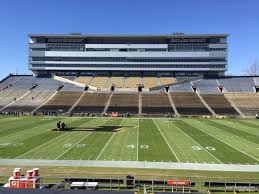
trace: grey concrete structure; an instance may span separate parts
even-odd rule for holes
[[[166,74],[176,76],[201,76],[210,77],[223,75],[227,68],[228,55],[227,34],[193,34],[189,35],[180,33],[165,35],[89,35],[75,34],[61,35],[29,34],[29,68],[36,75],[56,74],[65,75],[87,75],[98,72],[103,72],[124,73],[129,74],[133,72],[137,72],[143,74]]]

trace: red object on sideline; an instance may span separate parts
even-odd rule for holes
[[[169,185],[179,185],[184,186],[188,186],[192,183],[189,181],[182,181],[168,180],[167,183]]]

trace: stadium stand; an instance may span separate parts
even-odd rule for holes
[[[23,95],[28,91],[24,90],[19,90],[7,89],[1,92],[0,93],[0,108],[2,108],[12,102],[17,100],[17,99]]]
[[[103,113],[105,106],[109,98],[110,94],[111,93],[86,93],[88,92],[84,93],[82,98],[75,108],[74,108],[72,112],[75,113]]]
[[[227,92],[255,92],[254,87],[255,89],[255,85],[254,80],[252,77],[240,77],[236,78],[232,78],[218,79],[219,82],[224,88]]]
[[[194,87],[196,87],[200,93],[213,93],[211,94],[215,93],[219,93],[220,92],[218,88],[218,84],[217,80],[213,79],[209,80],[200,80],[192,82]]]
[[[135,88],[141,83],[140,78],[141,77],[127,77],[126,80],[127,84],[126,85],[127,88]]]
[[[254,82],[256,86],[259,86],[259,77],[254,77],[253,80],[254,78]]]
[[[12,104],[12,105],[5,108],[4,111],[9,112],[15,112],[13,111],[20,112],[28,112],[30,113],[32,111],[41,104],[47,99],[55,92],[46,90],[45,91],[39,90],[34,90],[36,91],[32,91],[27,95],[21,99]]]
[[[172,77],[161,77],[159,78],[160,84],[161,85],[165,85],[169,84],[176,83],[176,78]]]
[[[237,111],[233,108],[229,102],[225,97],[223,94],[201,94],[202,97],[210,107],[214,110],[216,114],[221,115],[229,115],[233,116],[234,115],[238,115]]]
[[[89,85],[91,81],[93,78],[92,76],[79,76],[81,77],[77,77],[74,81],[87,85]]]
[[[185,83],[181,84],[173,86],[170,87],[170,91],[173,92],[193,92],[193,91],[192,87],[190,83]]]
[[[63,85],[63,82],[58,81],[53,79],[47,78],[38,78],[38,84],[36,88],[34,89],[37,90],[45,90],[54,91],[58,89],[59,87]]]
[[[62,91],[81,91],[81,92],[85,89],[83,87],[79,87],[79,86],[68,83],[65,83],[63,89],[62,87]]]
[[[64,113],[74,108],[73,113],[78,113],[82,114],[87,113],[103,113],[104,109],[109,113],[113,112],[137,114],[142,112],[143,115],[147,114],[162,115],[173,112],[168,96],[163,93],[165,87],[161,84],[169,83],[169,89],[170,95],[180,115],[210,115],[211,109],[218,115],[237,116],[243,112],[247,116],[253,116],[259,111],[258,96],[255,92],[259,83],[259,77],[236,77],[220,79],[201,79],[185,80],[177,83],[175,77],[142,77],[135,75],[131,75],[125,78],[122,74],[109,77],[106,75],[90,76],[62,76],[85,84],[89,83],[102,88],[100,92],[92,89],[88,89],[89,91],[83,94],[83,92],[86,88],[82,85],[51,78],[39,78],[41,77],[11,75],[0,82],[0,87],[5,89],[0,91],[0,110],[10,112],[14,111],[23,112],[30,112],[36,108],[40,108],[37,112],[51,113],[52,112],[60,112],[60,109]],[[141,83],[152,89],[152,92],[143,91],[140,94],[129,90],[135,88]],[[122,89],[112,93],[111,97],[111,101],[108,101],[110,95],[109,91],[112,84]],[[219,87],[221,85],[225,87],[224,94],[220,94]],[[193,91],[195,87],[201,98]],[[138,96],[142,99],[140,104]],[[208,104],[208,108],[204,105]],[[82,93],[82,100],[80,97]]]
[[[73,81],[78,77],[74,76],[62,76],[62,77],[70,80]]]
[[[239,108],[241,112],[247,116],[255,116],[259,111],[259,94],[257,93],[226,93],[225,96],[231,101]]]
[[[170,113],[170,114],[174,114],[174,112],[170,102],[167,94],[163,92],[159,93],[144,93],[140,96],[142,96],[142,114],[160,114],[164,115]]]
[[[117,112],[120,114],[124,114],[128,113],[133,114],[138,114],[139,98],[139,94],[137,93],[114,93],[111,99],[110,104],[108,108],[107,113]]]
[[[123,77],[110,77],[110,78],[107,83],[106,86],[108,88],[109,88],[113,85],[114,85],[118,88],[123,88],[124,86],[125,78]]]
[[[196,93],[188,93],[182,92],[179,92],[175,93],[170,93],[172,99],[179,114],[184,115],[211,115],[210,111],[206,108],[199,98]]]
[[[20,77],[22,78],[18,80],[20,81],[15,82],[12,86],[12,89],[17,90],[27,90],[31,89],[34,85],[38,85],[40,83],[40,79],[37,78],[32,76],[22,76],[24,77]]]
[[[0,91],[6,88],[11,86],[20,79],[23,77],[21,76],[15,76],[11,75],[7,77],[0,82]]]
[[[159,81],[157,77],[143,77],[144,85],[145,88],[148,88],[157,86],[159,83]]]
[[[97,76],[93,78],[91,82],[91,86],[92,85],[98,88],[105,88],[108,81],[109,77],[105,76]]]
[[[59,92],[50,100],[43,106],[39,109],[36,111],[39,113],[47,114],[51,114],[56,113],[54,114],[61,113],[66,113],[75,103],[80,96],[81,96],[82,92],[78,91],[72,91],[64,90],[66,91],[61,91]]]

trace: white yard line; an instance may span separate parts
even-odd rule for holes
[[[46,145],[47,144],[48,144],[64,136],[68,134],[69,133],[65,133],[52,139],[40,145],[35,147],[35,148],[28,151],[14,158],[16,158],[16,159],[21,157],[38,149]]]
[[[138,157],[139,153],[138,155],[139,142],[139,127],[140,129],[139,121],[139,117],[138,120],[138,125],[137,138],[137,160],[138,162]]]
[[[225,144],[229,146],[242,153],[246,155],[251,158],[252,158],[257,161],[259,162],[259,160],[258,159],[243,151],[235,147],[224,141],[223,141],[215,136],[213,136],[214,138],[215,138]],[[210,136],[212,136],[211,134],[210,134],[207,132],[201,129],[194,126],[192,126],[199,130],[203,131],[204,132]],[[183,121],[183,122],[187,123],[184,121]]]
[[[252,135],[259,136],[259,134],[254,133],[249,131],[247,131],[244,129],[236,127],[236,125],[234,122],[231,126],[231,124],[222,122],[223,123],[219,123],[227,127],[229,127],[237,129],[244,132],[248,133]],[[245,127],[253,129],[257,129],[252,127],[251,127],[243,125],[244,124],[237,123],[240,125],[244,127]],[[249,140],[244,138],[234,134],[232,134],[240,138],[242,138],[248,141],[251,141]],[[219,122],[217,121],[211,121],[217,123]],[[218,128],[217,126],[216,128]],[[228,133],[230,133],[229,131]]]
[[[57,160],[69,151],[84,140],[93,132],[89,132],[88,134],[78,141],[79,142],[74,143],[74,145],[72,146],[64,152],[54,159]]]
[[[106,148],[109,144],[113,138],[117,133],[115,131],[113,134],[103,148],[97,157],[96,160],[98,160]],[[124,121],[126,119],[123,119],[120,124],[120,127],[121,125]]]
[[[47,132],[50,132],[48,131],[54,128],[52,127],[47,129],[46,129],[43,131],[39,133],[31,135],[32,136],[26,136],[26,138],[20,140],[23,141],[24,141],[35,136],[37,136]],[[45,125],[49,125],[51,123],[46,123],[44,124],[43,124],[39,126],[34,127],[29,129],[26,129],[21,132],[22,133],[28,130],[37,129],[35,128],[40,128]],[[17,135],[17,133],[13,134],[13,133],[6,136],[4,136],[4,138],[9,137],[13,135]],[[55,127],[55,124],[57,121],[53,121],[54,123],[53,123]],[[51,120],[50,122],[52,122]]]
[[[109,140],[105,145],[97,157],[96,160],[98,160],[108,145],[116,134],[117,133],[113,133],[113,134],[110,138]]]
[[[203,150],[204,150],[215,159],[222,164],[224,163],[221,161],[216,157],[212,154],[206,149],[202,146],[196,141],[192,138],[186,133],[183,131],[178,127],[174,124],[172,122],[172,126],[173,125],[178,129],[187,137],[196,143],[199,147],[203,148]]]
[[[39,148],[40,148],[46,144],[50,143],[56,140],[56,139],[60,139],[58,138],[62,137],[68,133],[65,133],[61,135],[56,137],[57,138],[55,138],[44,143],[40,145],[35,147],[35,148],[28,151],[14,158],[18,158],[23,156],[38,149]],[[87,124],[91,121],[93,121],[91,120],[89,121],[88,121],[81,125],[79,127],[83,126]]]
[[[160,133],[164,139],[171,151],[177,160],[179,164],[180,162],[180,161],[176,154],[169,143],[168,142],[161,130],[155,121],[152,119],[152,120],[155,124]]]

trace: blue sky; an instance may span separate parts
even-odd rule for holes
[[[243,74],[248,65],[259,59],[259,0],[90,0],[46,0],[42,1],[32,0],[0,0],[0,7],[0,79],[11,73],[31,73],[27,69],[28,47],[28,33],[63,33],[80,32],[86,34],[96,33],[101,34],[165,34],[176,32],[193,33],[229,33],[229,69],[228,74],[232,74],[239,75]]]

